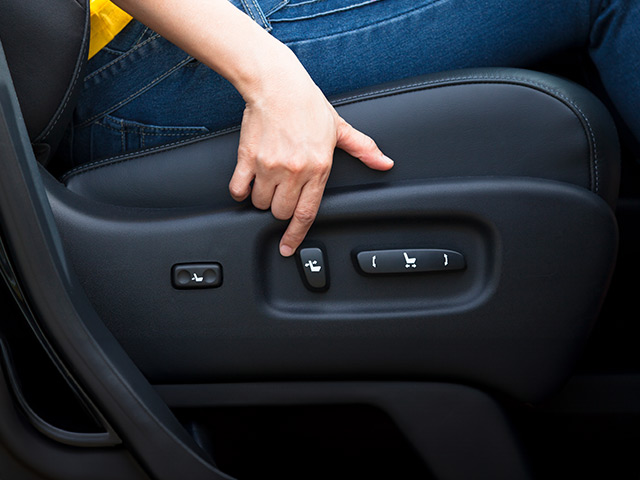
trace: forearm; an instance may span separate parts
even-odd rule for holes
[[[121,8],[129,13],[135,18],[145,24],[230,81],[247,101],[255,100],[261,93],[270,78],[277,82],[281,79],[272,78],[280,74],[274,65],[298,65],[297,59],[289,49],[270,35],[250,18],[226,0],[112,0]]]
[[[277,219],[292,219],[281,240],[280,253],[290,256],[302,242],[316,215],[330,170],[335,147],[343,148],[372,168],[387,170],[394,164],[385,157],[372,140],[354,129],[341,119],[290,49],[271,36],[246,15],[225,0],[112,0],[124,10],[229,80],[245,99],[246,105],[242,121],[237,164],[229,186],[233,198],[241,202],[250,195],[253,204],[260,209],[270,209]]]

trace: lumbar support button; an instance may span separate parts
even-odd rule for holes
[[[451,250],[435,249],[419,249],[403,250],[398,249],[394,250],[375,250],[359,252],[356,257],[359,268],[366,274],[381,274],[427,272],[434,271],[461,270],[467,266],[462,254]]]
[[[222,283],[222,266],[218,263],[210,263],[208,264],[185,264],[175,265],[172,269],[172,283],[175,288],[183,289],[206,288],[212,288],[219,287]]]
[[[328,287],[328,276],[327,267],[322,249],[313,247],[315,248],[302,248],[299,252],[299,258],[305,284],[310,290],[319,291],[326,290]]]

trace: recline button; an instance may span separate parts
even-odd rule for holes
[[[391,274],[455,270],[460,270],[466,268],[466,263],[462,254],[451,250],[437,249],[410,249],[404,250],[399,249],[395,250],[380,250],[362,251],[357,254],[358,267],[366,274]]]
[[[305,284],[309,290],[320,291],[327,289],[328,285],[328,276],[327,267],[322,249],[313,247],[315,248],[302,248],[299,252],[299,258]]]
[[[174,287],[178,289],[191,289],[212,288],[219,287],[222,283],[222,266],[218,263],[208,263],[206,264],[184,264],[174,265],[172,269],[172,283]]]

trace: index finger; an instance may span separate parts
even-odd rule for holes
[[[297,204],[290,222],[280,242],[280,254],[285,257],[291,256],[300,245],[311,227],[316,217],[321,201],[324,188],[324,184],[318,184],[306,183],[302,189]]]

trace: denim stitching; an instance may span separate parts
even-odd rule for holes
[[[91,73],[83,79],[85,82],[91,79],[106,69],[117,63],[125,58],[135,51],[139,49],[148,43],[156,39],[161,36],[159,34],[155,34],[143,42],[136,45],[126,52],[119,57],[111,61],[97,70]]]
[[[272,9],[265,13],[265,16],[268,17],[282,8],[287,5],[288,0],[282,0],[279,4],[275,5]]]
[[[142,30],[142,32],[135,41],[133,45],[134,46],[138,44],[146,34],[148,30],[149,32],[149,27],[144,26],[146,27]]]
[[[399,18],[413,13],[422,9],[430,9],[440,4],[448,2],[452,0],[429,0],[427,3],[421,4],[390,17],[371,23],[365,24],[346,32],[338,32],[319,37],[325,40],[342,36],[369,29],[373,27],[380,27],[389,22],[395,21]],[[318,38],[294,38],[286,42],[288,46],[293,47],[293,46],[302,45],[316,41]],[[276,19],[271,19],[272,23],[279,21]]]
[[[577,105],[571,100],[558,91],[549,88],[547,85],[521,78],[515,77],[508,77],[482,76],[472,76],[452,77],[431,81],[417,82],[412,84],[370,92],[363,94],[340,98],[336,100],[337,105],[348,103],[355,103],[371,97],[383,94],[397,94],[408,88],[432,86],[444,82],[478,80],[511,81],[538,88],[545,93],[559,98],[574,108],[581,115],[579,115],[585,125],[592,149],[591,160],[593,164],[593,172],[592,185],[596,194],[599,190],[599,164],[597,144],[592,127],[587,117]]]
[[[118,57],[124,54],[122,53],[124,52],[109,48],[107,45],[100,50],[100,53],[105,52],[110,54],[114,56],[114,57]]]
[[[261,8],[256,2],[256,0],[251,0],[256,9],[257,13],[261,19],[263,28],[267,29],[271,29],[269,23],[264,15],[264,14]]]
[[[127,153],[91,162],[77,166],[66,173],[60,178],[61,182],[66,183],[71,177],[107,166],[114,165],[127,161],[146,157],[160,150],[165,151],[171,150],[174,147],[180,146],[202,140],[216,137],[239,130],[241,126],[234,126],[219,130],[214,132],[196,136],[186,139],[180,140],[163,145],[153,147],[133,153]]]
[[[96,123],[95,125],[112,131],[118,133],[125,131],[140,129],[140,135],[157,136],[175,136],[177,137],[187,135],[193,135],[198,133],[203,134],[208,133],[207,127],[168,127],[158,126],[159,129],[174,130],[182,130],[183,133],[153,133],[144,131],[144,127],[140,128],[140,127],[125,125],[126,121],[122,119],[117,119],[113,117],[109,117],[115,122],[121,124],[119,128],[101,123]],[[201,130],[207,130],[204,132]]]
[[[241,2],[243,5],[246,12],[250,15],[253,20],[257,22],[252,10],[247,3],[246,0],[241,0]]]
[[[290,22],[302,20],[306,20],[328,15],[342,12],[368,5],[369,4],[376,3],[380,0],[366,0],[361,3],[340,8],[310,15],[305,15],[297,17],[293,17],[274,19],[269,20],[273,23],[284,22]],[[296,5],[291,6],[295,7]]]
[[[126,151],[126,135],[124,125],[122,120],[120,120],[120,129],[121,143],[122,151]]]
[[[307,0],[305,1],[299,2],[294,4],[290,4],[289,6],[290,8],[307,5],[319,2],[320,0]]]
[[[199,133],[203,135],[209,132],[196,132],[174,133],[165,133],[167,134],[159,133],[149,133],[141,131],[140,130],[139,134],[144,136],[175,137],[193,136]],[[98,125],[103,128],[111,130],[118,133],[130,131],[131,129],[125,127],[121,130],[113,127],[102,125]]]
[[[80,124],[77,125],[78,128],[85,126],[91,123],[96,119],[114,110],[127,103],[137,96],[143,93],[168,76],[180,68],[186,63],[190,61],[193,57],[188,57],[164,73],[152,80],[146,85],[124,99],[99,113],[94,115]]]
[[[139,134],[141,141],[141,148],[146,148],[145,143],[145,137],[149,136],[156,137],[190,137],[185,139],[186,141],[196,137],[195,136],[199,133],[203,135],[209,132],[196,132],[174,133],[146,133],[140,130]],[[127,137],[128,133],[131,129],[123,125],[119,129],[108,125],[100,124],[95,125],[114,132],[120,136],[122,153],[127,151]],[[163,146],[161,145],[157,147]]]
[[[190,132],[185,131],[184,133],[152,133],[141,131],[140,130],[140,135],[149,136],[160,136],[160,137],[164,136],[179,137],[187,135],[194,135],[198,133],[204,134],[209,132],[204,132],[201,129],[197,132],[192,131]]]
[[[105,115],[104,118],[117,123],[121,123],[122,128],[157,129],[169,130],[184,131],[190,131],[206,129],[206,127],[202,126],[168,126],[156,125],[144,124],[132,121],[127,120],[109,115]],[[100,126],[107,128],[114,128],[106,125],[99,123]],[[178,134],[166,134],[169,135],[180,135]]]

